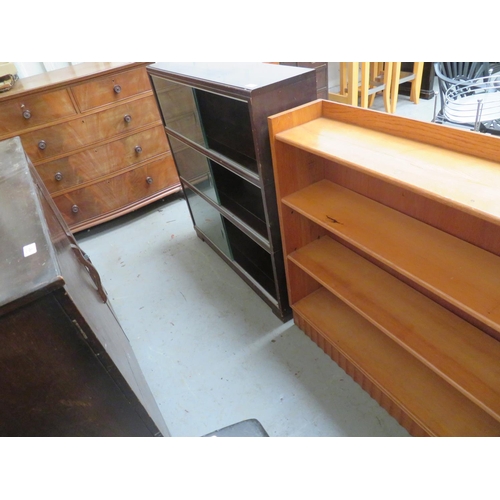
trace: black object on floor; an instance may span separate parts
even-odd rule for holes
[[[257,419],[248,419],[221,429],[210,433],[202,437],[270,437]]]

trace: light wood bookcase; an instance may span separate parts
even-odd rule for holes
[[[269,117],[269,127],[289,295],[296,324],[414,436],[500,436],[500,195],[500,138],[321,100]]]

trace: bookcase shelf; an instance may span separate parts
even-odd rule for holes
[[[287,299],[285,275],[270,149],[267,116],[316,99],[316,79],[314,70],[259,63],[159,63],[147,66],[183,189],[186,195],[196,233],[214,249],[265,301],[283,322],[291,317],[291,310]]]
[[[495,185],[500,187],[500,165],[491,159],[500,155],[500,139],[321,100],[269,117],[269,124],[289,296],[296,324],[333,358],[413,435],[474,436],[500,436],[500,253],[499,202],[488,199]]]

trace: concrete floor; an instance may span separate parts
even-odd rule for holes
[[[195,235],[186,203],[182,196],[174,195],[144,209],[76,235],[81,247],[88,253],[99,272],[114,309],[129,339],[172,436],[177,437],[200,436],[245,419],[254,418],[259,420],[270,436],[408,436],[407,432],[290,321],[283,324],[266,305],[210,248]],[[399,96],[397,115],[432,121],[434,101],[422,101],[416,106],[407,97]],[[383,110],[382,97],[377,97],[373,108]]]

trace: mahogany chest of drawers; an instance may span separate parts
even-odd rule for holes
[[[23,146],[71,230],[76,232],[117,217],[180,190],[180,184],[144,63],[81,63],[74,66],[19,80],[11,91],[0,94],[0,140],[19,136]]]

